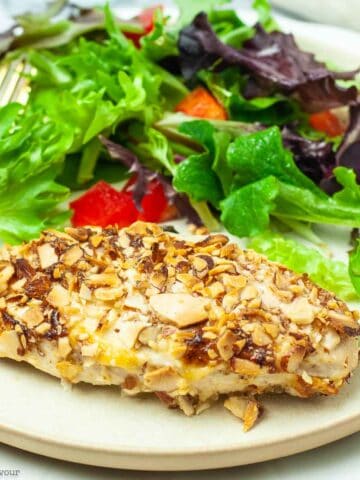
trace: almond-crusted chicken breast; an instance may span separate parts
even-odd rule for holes
[[[87,382],[96,385],[118,385],[129,395],[152,391],[170,407],[178,406],[188,415],[201,412],[222,394],[228,397],[224,405],[243,420],[245,429],[250,428],[259,413],[259,406],[252,395],[268,392],[283,392],[305,398],[318,394],[331,395],[337,393],[359,362],[356,336],[360,333],[357,315],[332,294],[317,286],[304,275],[300,275],[253,252],[242,250],[224,235],[216,234],[191,241],[165,231],[157,225],[139,222],[127,229],[68,228],[65,233],[46,230],[39,239],[18,247],[4,247],[0,254],[0,356],[26,362],[43,371],[72,383]],[[237,395],[247,394],[248,399]]]

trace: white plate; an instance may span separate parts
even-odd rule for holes
[[[150,470],[190,470],[226,467],[262,461],[287,455],[313,448],[335,440],[360,430],[360,371],[356,374],[337,397],[303,400],[284,396],[269,396],[264,399],[265,414],[257,426],[245,435],[242,430],[241,423],[229,414],[219,405],[197,417],[189,418],[176,411],[167,410],[151,397],[130,399],[121,397],[117,388],[102,388],[83,385],[76,386],[71,390],[64,390],[59,382],[25,365],[20,365],[5,360],[0,363],[1,398],[0,403],[0,441],[29,451],[56,458],[94,465],[122,468]],[[310,41],[322,57],[330,59],[347,68],[360,64],[360,40],[358,36],[340,29],[316,26],[282,20],[283,29],[293,30],[303,44],[309,46]],[[319,230],[324,239],[331,239],[331,246],[337,256],[344,257],[347,247],[344,233],[339,230],[323,228]]]

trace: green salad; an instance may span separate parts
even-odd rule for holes
[[[26,104],[11,102],[0,109],[0,236],[4,242],[17,243],[35,238],[45,228],[61,228],[70,221],[73,225],[126,226],[137,220],[166,223],[178,217],[213,231],[223,227],[235,236],[248,238],[248,246],[300,273],[306,273],[316,282],[346,300],[357,300],[360,295],[360,242],[357,237],[360,224],[360,109],[357,71],[344,72],[331,70],[311,53],[301,50],[292,35],[281,32],[265,0],[252,2],[258,18],[254,25],[247,25],[225,2],[178,0],[179,14],[176,22],[169,18],[162,7],[151,7],[130,20],[122,20],[108,7],[84,10],[64,1],[53,2],[41,15],[25,14],[16,18],[14,27],[0,35],[0,52],[2,63],[17,62],[27,66],[24,75],[30,89]],[[316,223],[347,227],[349,234],[349,265],[329,258],[313,228]],[[305,240],[304,244],[287,236],[290,231]]]

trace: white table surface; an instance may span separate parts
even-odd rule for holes
[[[238,480],[328,480],[336,479],[347,480],[358,480],[360,476],[360,432],[347,438],[318,449],[289,457],[259,464],[230,469],[199,472],[187,472],[179,473],[165,472],[159,473],[155,472],[119,471],[85,466],[49,459],[15,449],[5,445],[0,445],[0,478],[28,480],[35,480],[44,479],[48,480],[79,479],[89,480],[93,479],[102,480],[116,479],[129,480]],[[36,0],[0,0],[0,28],[6,22],[5,8],[9,7],[14,11],[25,9],[32,5],[41,5],[44,1]],[[132,0],[131,6],[141,5],[142,0]],[[11,477],[7,470],[16,471]],[[124,1],[119,1],[118,4],[129,4]],[[250,3],[246,0],[241,0],[245,4]],[[82,5],[87,2],[81,0]]]

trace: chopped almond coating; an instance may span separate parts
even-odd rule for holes
[[[4,247],[0,253],[0,356],[27,362],[39,369],[73,383],[86,382],[98,385],[120,385],[128,395],[152,391],[168,406],[181,408],[186,415],[200,413],[221,395],[231,395],[224,405],[244,420],[244,430],[251,428],[259,414],[258,402],[238,397],[233,394],[251,395],[269,392],[284,392],[305,398],[318,394],[335,395],[358,364],[357,336],[360,332],[357,314],[350,311],[345,304],[330,293],[314,285],[306,275],[299,275],[251,251],[244,251],[221,234],[210,235],[199,240],[187,239],[164,231],[157,225],[138,222],[127,229],[68,228],[65,233],[47,230],[39,239],[17,247]]]

